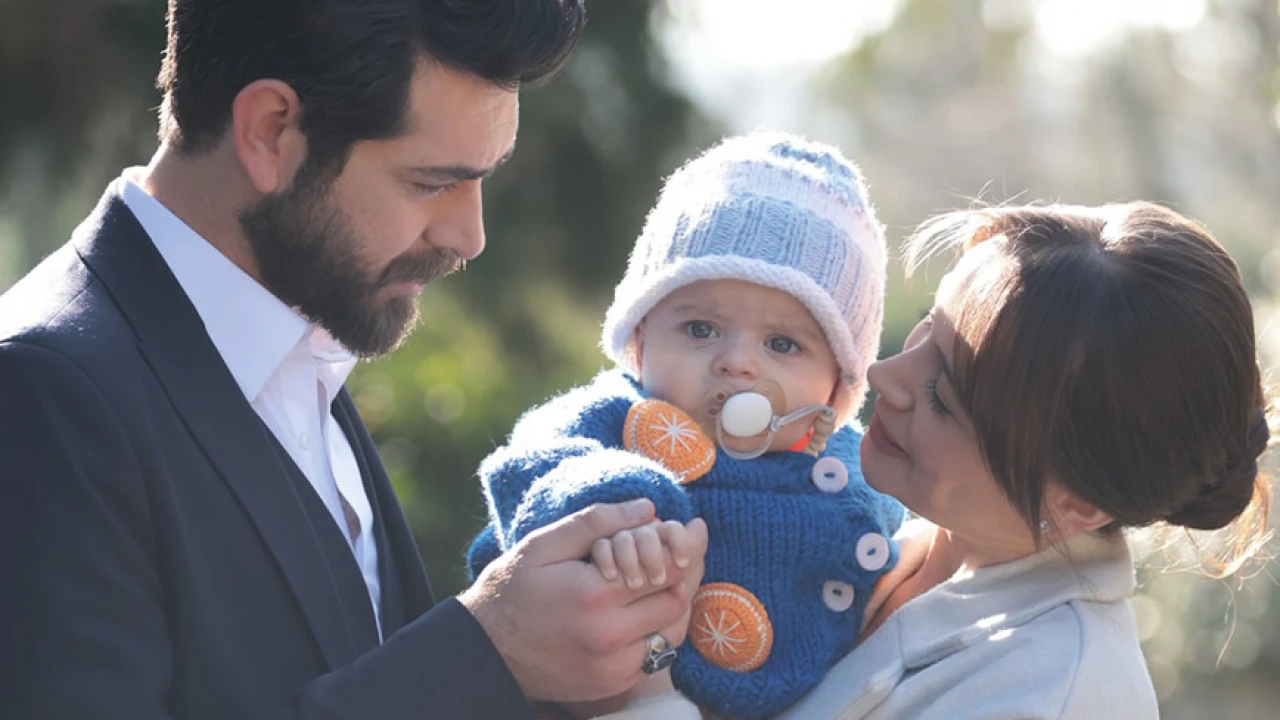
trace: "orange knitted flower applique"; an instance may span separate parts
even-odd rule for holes
[[[711,664],[724,669],[737,672],[748,672],[761,666],[771,653],[773,639],[773,630],[765,608],[752,593],[733,583],[717,582],[702,586],[694,598],[689,634],[693,647]]]
[[[716,454],[714,443],[694,420],[680,408],[661,400],[647,399],[633,405],[628,413],[623,431],[623,444],[628,451],[635,452],[658,462],[676,474],[678,481],[683,484],[692,483],[707,473],[714,465]]]

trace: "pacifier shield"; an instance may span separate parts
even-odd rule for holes
[[[691,483],[703,476],[713,467],[716,457],[716,450],[713,441],[689,415],[674,405],[658,399],[647,399],[633,405],[628,412],[623,431],[623,446],[629,451],[637,453],[656,461],[674,473],[681,484]]]
[[[712,418],[708,430],[720,438],[720,443],[728,450],[744,453],[752,453],[771,437],[771,424],[776,416],[784,412],[786,407],[785,397],[780,384],[764,378],[745,391],[726,382],[712,389],[706,396],[707,415]]]

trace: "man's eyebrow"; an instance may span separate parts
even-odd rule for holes
[[[410,171],[437,181],[458,182],[467,180],[488,178],[500,167],[510,160],[514,152],[513,146],[492,166],[488,168],[480,168],[464,165],[434,165],[414,167]]]

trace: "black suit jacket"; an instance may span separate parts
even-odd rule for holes
[[[300,718],[531,718],[533,712],[483,629],[456,599],[435,604],[419,555],[373,445],[345,389],[332,407],[356,455],[375,514],[386,641],[380,644],[362,576],[335,522],[302,475],[249,405],[212,343],[196,311],[113,185],[73,238],[0,298],[0,717],[25,719]]]

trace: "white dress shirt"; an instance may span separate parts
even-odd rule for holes
[[[380,587],[372,511],[352,448],[330,408],[357,359],[324,331],[278,299],[139,186],[140,167],[125,171],[123,201],[137,218],[199,314],[212,341],[244,395],[311,484],[346,539],[366,583],[380,637]],[[339,494],[347,501],[359,523],[359,533],[352,537]]]

